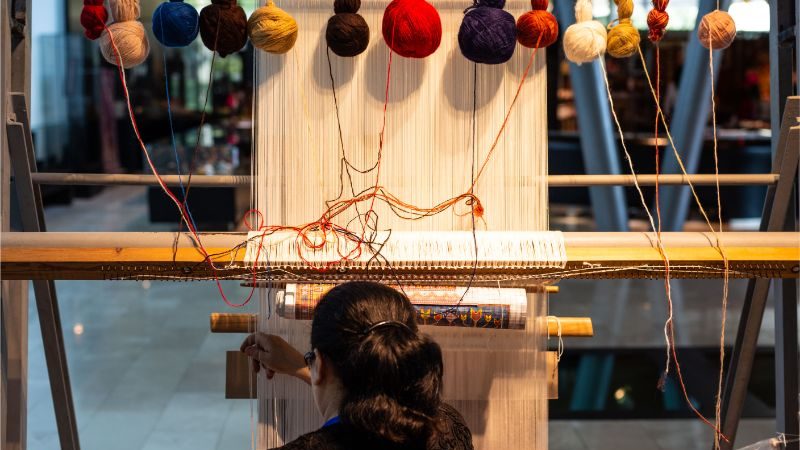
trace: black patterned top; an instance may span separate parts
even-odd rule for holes
[[[417,450],[473,450],[472,435],[460,413],[452,406],[442,403],[433,435],[429,437],[426,446],[418,448],[406,445],[402,447],[392,443],[382,442],[361,435],[345,424],[337,423],[306,434],[287,444],[274,450]]]

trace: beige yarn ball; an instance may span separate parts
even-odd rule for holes
[[[254,11],[248,21],[247,30],[251,41],[255,47],[270,53],[281,54],[288,52],[294,45],[298,36],[298,27],[297,23],[293,17],[285,11],[275,5],[271,0],[266,5]]]
[[[145,61],[149,54],[149,42],[143,25],[138,21],[125,21],[108,25],[108,30],[103,32],[99,40],[101,52],[104,58],[110,63],[115,65],[119,64],[111,41],[112,35],[118,51],[120,59],[124,68],[130,68],[138,65]]]
[[[568,60],[577,64],[580,64],[593,61],[605,53],[607,34],[606,27],[598,21],[592,19],[592,5],[590,0],[578,0],[575,6],[576,23],[568,27],[564,34],[563,43],[565,54]]]
[[[119,22],[137,20],[140,18],[141,14],[140,0],[109,0],[109,6],[111,15],[115,22]]]
[[[731,16],[726,12],[720,10],[716,10],[705,15],[701,20],[698,30],[698,38],[701,45],[706,48],[715,50],[724,49],[730,46],[734,40],[736,35],[736,29],[735,24]]]

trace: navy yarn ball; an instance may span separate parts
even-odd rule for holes
[[[170,0],[159,5],[153,13],[152,26],[153,32],[157,40],[163,45],[167,47],[185,47],[195,40],[199,31],[199,15],[196,9],[191,5],[183,2],[183,0]]]
[[[484,0],[479,2],[473,7],[467,10],[459,30],[458,37],[459,46],[463,55],[468,59],[476,63],[493,64],[499,64],[508,61],[513,55],[517,41],[516,36],[516,22],[512,14],[500,8],[504,7],[505,0]]]

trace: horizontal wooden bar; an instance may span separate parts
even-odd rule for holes
[[[559,322],[560,324],[560,333],[562,337],[593,337],[593,326],[591,318],[587,317],[567,317],[547,316],[548,334],[551,337],[557,337],[559,333]]]
[[[158,182],[154,175],[138,174],[61,173],[38,172],[31,174],[33,182],[42,185],[134,185],[157,186]],[[597,175],[575,174],[573,175],[548,175],[548,187],[555,188],[601,186],[634,186],[634,179],[641,186],[654,186],[656,182],[656,174],[633,175]],[[193,175],[191,179],[192,186],[201,187],[226,187],[247,186],[251,185],[251,177],[247,175]],[[748,186],[775,185],[778,179],[778,174],[720,174],[718,181],[721,186]],[[662,174],[658,176],[658,185],[686,185],[690,182],[696,186],[712,186],[717,184],[717,177],[712,174],[693,174],[688,176],[680,174]],[[182,182],[186,185],[189,176],[161,175],[161,179],[169,186],[177,186]]]
[[[239,313],[221,313],[215,312],[210,314],[210,331],[213,333],[250,333],[255,331],[258,319],[257,314]],[[585,317],[561,317],[549,316],[547,322],[549,336],[554,337],[558,335],[558,322],[560,321],[562,337],[593,337],[593,328],[591,318]]]
[[[246,239],[245,233],[202,233],[201,240],[219,269],[212,270],[190,235],[167,232],[139,233],[48,233],[3,233],[0,249],[0,267],[4,279],[207,279],[216,277],[243,280],[252,279],[252,269],[244,261],[245,250],[240,246]],[[620,233],[563,233],[567,260],[565,269],[517,269],[477,268],[473,278],[472,269],[415,269],[402,271],[402,281],[429,284],[454,284],[474,280],[476,285],[495,285],[501,280],[505,286],[541,284],[546,278],[657,278],[663,276],[663,259],[652,233],[624,232]],[[731,277],[797,278],[800,270],[800,232],[726,232],[717,234],[724,245]],[[709,232],[662,233],[663,243],[671,265],[671,275],[676,278],[722,278],[723,258],[714,246],[716,237]],[[259,269],[258,278],[281,282],[338,282],[364,278],[375,279],[387,276],[385,267],[364,268],[342,267],[324,272],[294,265],[276,265]]]

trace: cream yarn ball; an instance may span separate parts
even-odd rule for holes
[[[140,64],[145,61],[149,54],[150,49],[148,37],[142,23],[137,20],[140,16],[141,10],[139,0],[110,0],[109,5],[114,22],[107,26],[100,37],[99,42],[101,52],[106,61],[118,66],[117,52],[123,68],[129,68]],[[116,53],[114,47],[116,45]]]
[[[137,21],[126,21],[122,22],[113,23],[107,26],[108,30],[103,32],[99,40],[101,52],[106,61],[114,65],[118,65],[117,57],[112,46],[111,37],[113,36],[114,44],[116,45],[123,68],[130,68],[138,65],[145,61],[149,54],[150,48],[146,32],[141,22]]]
[[[603,55],[606,49],[607,35],[606,27],[597,20],[592,20],[592,4],[590,0],[578,0],[575,6],[576,23],[568,27],[563,38],[563,43],[565,54],[568,60],[577,64],[580,64],[592,61]]]

